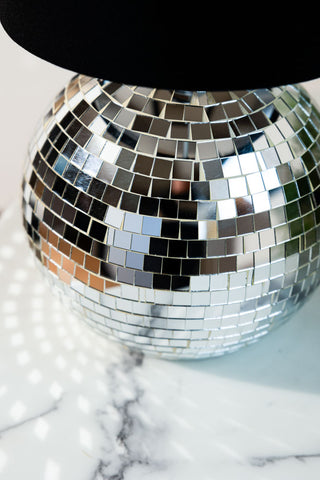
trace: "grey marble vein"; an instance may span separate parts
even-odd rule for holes
[[[269,464],[274,464],[281,461],[293,459],[303,462],[304,462],[309,459],[316,458],[320,458],[320,453],[314,453],[310,454],[295,454],[279,456],[254,457],[250,460],[250,464],[253,466],[263,467]]]
[[[149,406],[145,401],[145,391],[139,380],[138,370],[143,366],[144,358],[143,353],[131,350],[124,350],[120,362],[113,362],[108,368],[106,374],[110,398],[106,398],[106,406],[97,412],[97,418],[105,440],[101,457],[92,475],[90,480],[125,480],[126,476],[132,468],[150,472],[166,469],[165,461],[159,457],[158,448],[154,447],[165,432],[165,430],[161,422],[154,425],[144,421],[139,414],[142,410],[146,414]]]
[[[43,411],[38,414],[28,417],[20,421],[7,426],[0,429],[0,437],[1,439],[2,435],[10,431],[18,428],[29,423],[46,416],[52,413],[53,412],[58,410],[62,397],[61,397],[53,403],[50,407]]]

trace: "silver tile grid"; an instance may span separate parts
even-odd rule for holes
[[[168,359],[201,358],[223,354],[255,341],[280,324],[296,310],[319,283],[320,169],[319,127],[320,117],[304,90],[296,86],[252,91],[226,92],[182,92],[129,86],[77,75],[55,99],[50,110],[41,123],[31,145],[23,179],[23,205],[24,225],[34,252],[53,287],[91,327],[129,346]]]

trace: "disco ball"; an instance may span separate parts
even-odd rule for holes
[[[217,92],[152,89],[128,85],[77,75],[55,99],[50,110],[41,123],[30,147],[23,182],[23,207],[24,225],[39,265],[55,291],[93,328],[130,348],[168,359],[204,358],[234,351],[260,338],[295,312],[319,283],[319,228],[320,218],[319,143],[319,114],[302,88],[296,85],[269,89]]]

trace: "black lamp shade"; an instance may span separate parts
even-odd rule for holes
[[[317,12],[304,1],[303,8],[296,3],[289,2],[281,7],[269,2],[238,2],[233,7],[231,2],[201,1],[192,2],[124,0],[120,1],[98,0],[83,1],[79,0],[34,0],[30,3],[23,0],[0,0],[1,12],[1,21],[5,30],[14,41],[33,54],[52,63],[75,72],[109,80],[135,85],[188,90],[235,90],[270,87],[311,80],[320,76],[319,50],[320,46]]]

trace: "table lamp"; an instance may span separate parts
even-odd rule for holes
[[[312,10],[244,2],[237,6],[207,2],[96,1],[1,1],[1,21],[8,35],[23,48],[47,61],[77,73],[53,101],[32,140],[23,176],[22,195],[23,223],[37,262],[56,293],[94,329],[131,348],[165,359],[197,359],[229,353],[256,341],[290,317],[319,284],[320,160],[319,133],[320,115],[300,83],[320,76],[318,25]]]

